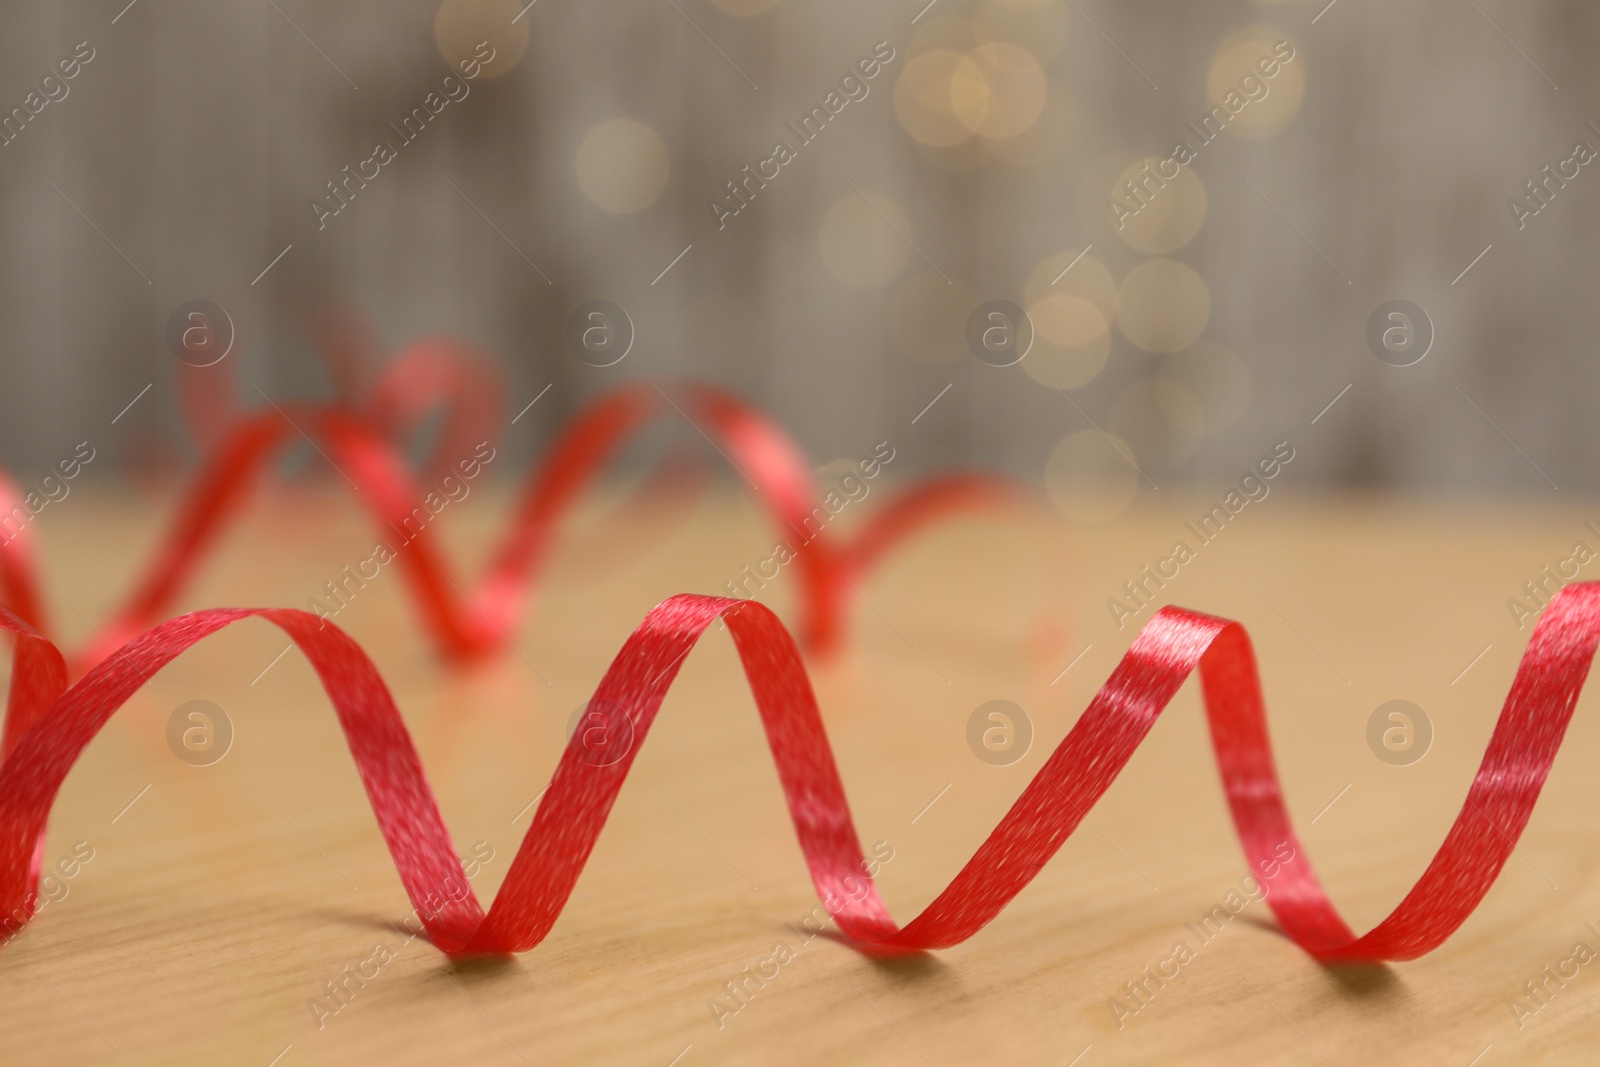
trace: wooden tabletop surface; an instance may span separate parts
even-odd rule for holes
[[[544,945],[513,960],[456,966],[402,926],[410,910],[329,707],[309,667],[270,624],[246,621],[183,655],[124,707],[70,775],[52,816],[47,861],[64,863],[52,903],[0,953],[0,1064],[172,1064],[715,1064],[1479,1064],[1594,1061],[1600,969],[1574,947],[1600,950],[1600,852],[1592,819],[1600,793],[1600,717],[1587,693],[1520,849],[1478,912],[1434,955],[1394,967],[1324,969],[1277,933],[1266,905],[1252,900],[1206,942],[1190,927],[1239,890],[1247,871],[1227,815],[1194,683],[1188,684],[1117,783],[1041,875],[994,923],[959,948],[895,962],[875,961],[801,926],[816,904],[732,643],[713,630],[683,668],[567,909]],[[1461,804],[1527,638],[1506,603],[1581,541],[1599,548],[1600,502],[1563,511],[1529,501],[1402,503],[1277,493],[1252,507],[1168,581],[1161,599],[1244,621],[1260,655],[1274,742],[1290,808],[1322,877],[1354,928],[1375,925],[1420,874]],[[810,667],[862,839],[879,845],[883,896],[903,923],[944,887],[1073,722],[1150,612],[1119,629],[1105,602],[1169,550],[1208,502],[1198,497],[1138,509],[1099,527],[1002,512],[952,521],[904,546],[861,586],[843,654]],[[706,484],[674,505],[620,512],[596,502],[575,518],[532,617],[491,663],[454,671],[429,652],[396,572],[372,580],[336,619],[367,649],[396,693],[462,855],[482,859],[473,884],[491,899],[564,743],[568,721],[647,608],[677,591],[712,592],[771,551],[772,531],[748,499]],[[369,555],[373,535],[352,501],[333,488],[278,487],[257,498],[182,606],[303,604],[344,566]],[[173,495],[86,485],[36,523],[53,620],[75,639],[122,597],[171,508]],[[168,743],[168,720],[192,699],[220,707],[234,731],[226,756],[205,766],[179,759]],[[1031,722],[1032,746],[1009,765],[981,760],[968,745],[969,718],[989,700],[1012,701]],[[1422,708],[1434,735],[1421,760],[1379,759],[1367,741],[1373,710],[1397,698]],[[483,488],[434,528],[463,566],[482,560],[509,500]],[[1127,994],[1182,941],[1192,956],[1169,982]],[[784,573],[761,596],[791,620],[793,576]],[[327,982],[348,990],[330,1011]]]

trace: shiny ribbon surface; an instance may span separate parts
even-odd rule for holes
[[[452,956],[528,951],[546,937],[577,882],[630,768],[687,653],[714,619],[725,618],[750,685],[813,884],[844,936],[872,952],[893,953],[957,945],[987,924],[1035,877],[1106,791],[1186,678],[1198,668],[1215,752],[1240,840],[1252,868],[1266,868],[1283,842],[1304,853],[1290,823],[1272,758],[1253,650],[1242,625],[1176,607],[1162,608],[1143,628],[1113,673],[1001,821],[944,890],[904,928],[894,924],[871,879],[798,646],[775,615],[757,602],[682,593],[653,609],[621,649],[590,700],[627,716],[626,728],[575,731],[487,915],[460,874],[458,857],[399,711],[372,662],[348,635],[312,614],[294,609],[212,609],[179,616],[133,639],[69,687],[61,652],[14,614],[0,608],[0,625],[17,636],[8,716],[0,749],[0,913],[11,930],[32,914],[47,815],[69,769],[110,716],[156,671],[199,640],[240,619],[258,615],[283,629],[312,664],[332,702],[400,877],[434,944]],[[1358,938],[1340,918],[1306,859],[1278,867],[1267,899],[1287,935],[1320,961],[1413,959],[1437,947],[1472,914],[1510,856],[1552,766],[1600,637],[1600,582],[1562,589],[1543,612],[1460,814],[1423,875],[1385,921]]]
[[[479,413],[489,409],[484,377],[443,350],[425,348],[407,358],[409,388],[378,387],[362,404],[290,405],[236,417],[215,435],[211,454],[145,575],[74,671],[47,633],[26,536],[13,537],[0,552],[0,626],[14,637],[14,666],[0,748],[0,929],[18,930],[34,912],[48,815],[68,771],[105,723],[151,675],[200,640],[240,619],[258,616],[280,627],[309,659],[333,705],[401,880],[435,946],[455,957],[532,949],[547,935],[569,897],[683,660],[711,622],[726,621],[757,705],[812,883],[845,937],[869,952],[894,953],[952,946],[975,934],[1029,884],[1109,787],[1184,681],[1198,668],[1214,749],[1238,834],[1251,869],[1275,869],[1268,901],[1287,935],[1320,961],[1413,959],[1439,946],[1473,912],[1510,856],[1548,776],[1600,637],[1600,583],[1568,585],[1543,610],[1461,812],[1424,873],[1388,918],[1358,937],[1335,911],[1308,861],[1272,863],[1285,842],[1301,855],[1276,775],[1253,651],[1241,624],[1174,607],[1161,608],[1144,626],[1115,670],[1010,809],[944,891],[905,927],[895,925],[872,882],[799,648],[779,618],[758,602],[684,593],[656,606],[622,647],[589,703],[613,711],[605,729],[574,732],[501,887],[486,914],[462,876],[455,848],[394,700],[367,654],[335,624],[292,608],[208,609],[151,624],[163,614],[277,449],[302,435],[321,445],[381,525],[393,526],[411,513],[419,494],[393,436],[420,417],[429,388],[468,398]],[[505,537],[471,596],[461,592],[427,538],[410,541],[400,554],[419,613],[438,648],[455,658],[484,653],[518,622],[558,521],[621,443],[652,418],[676,411],[708,437],[749,482],[780,528],[801,533],[818,497],[807,464],[787,435],[739,399],[709,386],[644,386],[617,389],[578,415],[531,476]],[[924,483],[872,515],[854,538],[804,537],[797,559],[803,590],[800,635],[814,649],[827,649],[840,638],[841,589],[898,541],[935,518],[1016,492],[992,477],[959,475]],[[476,416],[447,422],[450,443],[468,442]],[[11,482],[0,475],[0,504],[21,499]]]

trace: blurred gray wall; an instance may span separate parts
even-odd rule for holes
[[[480,79],[320,232],[308,204],[448,74],[435,37],[436,2],[98,0],[82,3],[8,3],[0,13],[0,110],[13,108],[84,39],[96,56],[0,155],[0,461],[20,474],[49,465],[85,437],[105,444],[103,472],[192,458],[164,333],[171,310],[194,297],[218,301],[241,323],[235,371],[277,399],[325,395],[328,377],[295,326],[294,306],[310,294],[360,309],[390,350],[424,333],[456,334],[490,348],[506,368],[508,416],[550,384],[550,392],[505,437],[509,456],[530,460],[562,418],[612,384],[647,377],[700,376],[768,405],[818,461],[863,453],[880,438],[897,442],[903,472],[962,463],[1000,467],[1035,480],[1063,435],[1108,422],[1120,396],[1164,364],[1112,330],[1106,369],[1069,395],[966,355],[908,359],[891,336],[891,304],[906,279],[932,266],[976,299],[1016,298],[1039,261],[1088,246],[1116,279],[1150,257],[1126,246],[1081,186],[1113,161],[1161,154],[1206,107],[1205,76],[1220,43],[1246,26],[1271,26],[1293,41],[1307,78],[1299,114],[1275,137],[1218,140],[1192,165],[1208,196],[1202,230],[1173,256],[1206,279],[1212,308],[1203,338],[1239,353],[1251,379],[1244,415],[1159,474],[1164,484],[1231,479],[1280,438],[1296,442],[1298,484],[1546,491],[1600,489],[1595,231],[1600,212],[1600,166],[1588,166],[1520,231],[1506,202],[1581,140],[1600,148],[1600,9],[1573,0],[1530,6],[1499,0],[1244,2],[1073,0],[1064,46],[1045,63],[1050,101],[1021,163],[993,150],[935,159],[897,121],[893,92],[920,27],[975,11],[967,0],[852,3],[785,0],[766,13],[738,18],[704,0],[541,0],[522,15],[527,50],[504,76]],[[646,122],[662,137],[671,165],[660,199],[635,215],[604,212],[581,192],[573,159],[588,130],[614,116]],[[854,290],[831,276],[817,250],[822,218],[856,187],[903,209],[917,251],[887,284]],[[898,58],[721,232],[706,203],[882,39]],[[594,297],[626,307],[638,337],[622,364],[596,369],[574,358],[563,341],[567,314]],[[1423,362],[1402,369],[1379,362],[1364,341],[1368,314],[1394,297],[1415,301],[1431,315],[1437,337]]]

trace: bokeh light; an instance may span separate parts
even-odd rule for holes
[[[1055,506],[1065,515],[1082,522],[1103,522],[1114,518],[1125,510],[1137,494],[1139,475],[1132,463],[1137,461],[1125,442],[1095,430],[1083,430],[1067,436],[1055,446],[1046,464],[1045,475],[1046,490]]]
[[[435,17],[435,38],[440,55],[453,71],[461,72],[460,61],[480,58],[475,53],[481,44],[487,43],[492,50],[493,61],[482,63],[478,77],[494,78],[506,74],[516,66],[526,50],[530,31],[527,17],[515,20],[522,7],[513,0],[443,0]]]
[[[1050,256],[1035,267],[1024,287],[1024,304],[1035,323],[1035,346],[1022,365],[1028,375],[1044,385],[1065,389],[1079,387],[1094,379],[1105,366],[1110,350],[1109,324],[1114,317],[1117,300],[1117,284],[1107,268],[1098,260],[1081,249]]]
[[[1077,388],[1092,380],[1105,366],[1110,346],[1109,325],[1105,316],[1095,304],[1083,297],[1058,291],[1031,303],[1027,309],[1035,329],[1035,344],[1022,364],[1027,374],[1043,384],[1060,388]]]
[[[864,196],[853,191],[839,198],[824,215],[818,240],[819,253],[827,269],[838,280],[851,288],[868,289],[884,285],[901,272],[913,251],[907,240],[915,241],[910,220],[896,201],[885,194],[868,190]]]
[[[1006,42],[992,42],[980,45],[961,58],[951,76],[950,92],[953,112],[960,123],[970,131],[995,140],[1013,137],[1028,129],[1038,118],[1046,99],[1046,79],[1038,61],[1027,49]]]
[[[1228,37],[1214,54],[1207,77],[1206,94],[1208,104],[1231,114],[1224,128],[1230,134],[1249,139],[1267,137],[1285,128],[1298,112],[1303,96],[1306,77],[1306,59],[1282,31],[1256,26]]]
[[[635,213],[653,204],[665,186],[669,171],[669,158],[665,144],[652,127],[631,119],[617,118],[600,123],[586,135],[576,154],[576,172],[581,189],[594,204],[606,211],[619,214]]]
[[[947,147],[959,144],[972,136],[973,130],[959,118],[956,112],[952,89],[954,78],[965,58],[963,54],[945,49],[932,49],[910,59],[895,84],[894,100],[896,117],[908,134],[920,144],[936,147]],[[975,87],[967,85],[969,93]]]
[[[1120,226],[1118,232],[1123,241],[1137,250],[1154,255],[1165,255],[1183,247],[1198,233],[1206,217],[1207,199],[1203,184],[1191,166],[1182,166],[1168,158],[1150,157],[1131,164],[1121,172],[1111,185],[1108,198],[1123,205],[1130,214],[1112,211]]]
[[[1210,304],[1209,290],[1201,277],[1186,265],[1167,259],[1154,259],[1135,267],[1124,279],[1118,293],[1117,322],[1123,334],[1135,345],[1150,352],[1169,353],[1185,348],[1200,336],[1209,318]]]
[[[1064,293],[1080,297],[1091,302],[1108,322],[1115,314],[1118,290],[1117,282],[1102,262],[1082,249],[1057,253],[1040,262],[1030,274],[1024,289],[1024,306],[1031,306],[1051,294]]]

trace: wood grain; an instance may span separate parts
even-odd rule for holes
[[[1600,874],[1592,814],[1600,797],[1600,721],[1587,694],[1519,852],[1474,918],[1435,955],[1396,967],[1322,969],[1276,933],[1265,904],[1251,903],[1203,945],[1190,929],[1247,874],[1222,799],[1194,685],[1188,685],[1123,776],[1038,880],[991,926],[959,948],[895,963],[873,961],[801,926],[816,904],[731,644],[713,631],[685,665],[567,910],[544,945],[514,960],[454,966],[401,925],[410,912],[329,709],[308,668],[269,624],[245,623],[206,642],[160,673],[113,721],[68,780],[52,819],[48,859],[94,850],[34,923],[0,952],[0,1062],[178,1064],[559,1063],[1028,1064],[1593,1062],[1600,962],[1547,982],[1578,941],[1600,950]],[[1357,929],[1376,923],[1419,875],[1460,804],[1525,641],[1505,602],[1589,533],[1589,511],[1305,498],[1278,492],[1243,515],[1160,591],[1162,599],[1245,621],[1257,645],[1286,795],[1316,868]],[[861,586],[846,652],[813,675],[862,837],[893,851],[878,881],[903,922],[943,887],[1068,728],[1136,632],[1117,628],[1104,602],[1181,537],[1198,497],[1089,529],[1006,515],[961,520],[916,540]],[[492,896],[560,750],[568,721],[644,611],[674,591],[717,591],[773,541],[751,506],[729,490],[618,527],[598,503],[575,522],[532,619],[494,662],[449,670],[424,647],[396,572],[372,580],[337,618],[376,659],[405,713],[461,852],[494,850],[474,882],[482,900]],[[303,604],[373,540],[355,506],[332,488],[277,490],[255,502],[185,604]],[[172,500],[92,486],[37,524],[58,627],[77,637],[124,592]],[[1368,716],[1394,697],[1415,701],[1433,722],[1432,750],[1414,765],[1389,766],[1367,748]],[[221,706],[236,732],[226,757],[202,768],[175,759],[165,733],[174,708],[196,698]],[[968,717],[991,699],[1013,700],[1032,720],[1032,748],[1011,766],[985,764],[967,746]],[[436,529],[462,561],[481,559],[508,502],[481,491]],[[1182,940],[1194,958],[1121,1019],[1110,1005]],[[382,946],[390,958],[332,1015],[309,1006]],[[795,954],[740,1003],[726,992],[782,944]],[[761,595],[787,613],[786,575]]]

